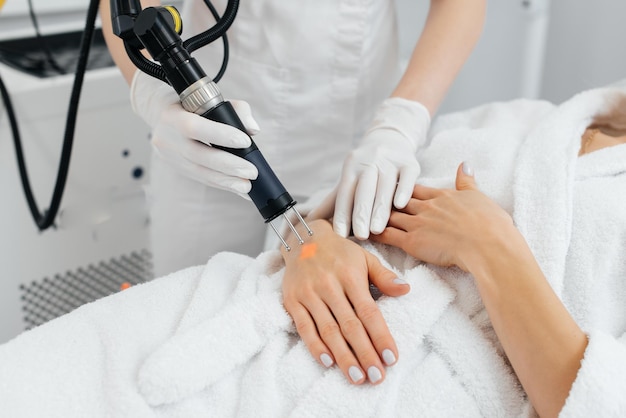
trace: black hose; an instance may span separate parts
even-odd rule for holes
[[[168,83],[165,73],[161,66],[149,60],[143,55],[139,49],[134,47],[130,45],[126,42],[124,42],[125,49],[129,58],[134,65],[141,71],[166,83]]]
[[[229,56],[229,44],[228,40],[225,29],[222,35],[223,45],[223,58],[221,67],[217,74],[213,79],[213,82],[217,83],[221,79],[225,72],[228,64]],[[216,20],[217,21],[221,20],[219,14],[213,5],[209,0],[204,0],[205,3]]]
[[[226,32],[233,22],[236,16],[238,10],[239,0],[229,0],[224,14],[221,18],[215,8],[209,0],[203,0],[213,15],[217,22],[213,27],[183,42],[183,46],[189,53],[214,41],[220,37],[223,37],[224,51],[222,65],[218,73],[212,80],[217,83],[220,80],[225,72],[227,66],[229,54],[229,46]],[[141,52],[139,48],[132,46],[128,43],[124,42],[125,49],[128,56],[132,63],[141,71],[164,82],[168,83],[165,73],[160,65],[156,64],[145,57]]]
[[[237,13],[239,4],[239,0],[229,0],[223,16],[219,19],[215,25],[206,31],[196,35],[183,42],[183,44],[186,49],[190,53],[214,41],[224,34],[233,23]]]
[[[68,109],[63,144],[54,189],[48,209],[41,214],[31,187],[22,146],[19,128],[10,96],[3,81],[0,76],[0,93],[5,104],[13,135],[20,178],[29,209],[37,227],[41,232],[54,225],[54,221],[60,207],[68,175],[81,91],[89,56],[89,52],[95,29],[95,23],[98,13],[99,0],[90,0],[83,34],[81,41],[78,61]],[[229,0],[224,15],[221,19],[209,0],[204,0],[218,22],[212,28],[185,41],[184,46],[191,52],[223,36],[224,48],[224,57],[222,65],[214,81],[218,81],[224,73],[227,65],[229,51],[228,42],[225,32],[232,25],[238,9],[239,0]],[[146,59],[139,50],[126,45],[127,52],[131,60],[140,70],[161,80],[166,81],[165,73],[160,66]],[[53,57],[49,56],[52,66],[57,67]]]
[[[21,139],[16,118],[9,94],[0,77],[0,88],[12,129],[20,177],[27,202],[32,216],[39,230],[43,231],[53,225],[60,206],[67,178],[75,130],[78,107],[91,44],[95,28],[95,23],[98,12],[99,0],[90,0],[84,32],[81,41],[79,56],[67,116],[62,150],[54,188],[49,208],[40,214],[29,180],[25,160],[21,144]]]

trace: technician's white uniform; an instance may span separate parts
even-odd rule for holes
[[[228,33],[230,56],[227,70],[219,85],[225,99],[241,99],[248,102],[262,132],[253,138],[289,193],[300,202],[322,187],[332,186],[339,178],[343,161],[348,152],[361,138],[379,103],[390,95],[400,76],[396,18],[393,0],[249,0],[241,2],[237,16]],[[180,175],[157,158],[152,158],[150,197],[152,223],[152,249],[155,260],[155,274],[159,276],[191,265],[202,264],[217,251],[228,250],[254,255],[262,251],[268,229],[253,203],[232,193],[210,188]],[[216,23],[202,0],[187,0],[183,10],[183,40],[203,31]],[[192,53],[210,78],[216,74],[222,62],[222,41],[218,41]],[[214,4],[221,14],[228,0],[215,0]]]

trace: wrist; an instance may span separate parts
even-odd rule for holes
[[[372,132],[380,130],[386,130],[393,131],[401,135],[411,147],[412,151],[416,151],[419,146],[425,141],[426,135],[431,123],[431,118],[430,113],[426,107],[419,102],[399,97],[391,97],[384,100],[378,108],[371,124],[365,135],[365,142]]]
[[[461,256],[461,263],[460,267],[474,276],[477,283],[487,285],[496,283],[511,272],[511,270],[530,269],[537,267],[536,261],[524,238],[514,225],[511,224],[492,229],[491,233],[486,233],[484,237]]]

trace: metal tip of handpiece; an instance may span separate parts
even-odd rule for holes
[[[304,241],[297,231],[295,227],[288,218],[284,212],[283,216],[285,219],[289,227],[296,237],[297,237],[299,244],[303,244],[305,242]]]
[[[309,236],[313,236],[313,232],[305,221],[301,215],[294,206],[291,208],[298,218],[301,223],[303,224],[306,229]]]
[[[278,231],[271,221],[269,223],[272,228],[276,234],[279,238],[286,250],[286,251],[290,251],[291,249],[291,248],[287,243],[280,233]]]

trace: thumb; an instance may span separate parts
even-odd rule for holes
[[[366,259],[370,281],[383,293],[390,296],[400,296],[410,292],[410,286],[407,282],[400,278],[392,271],[383,266],[377,257],[365,250]]]
[[[260,131],[259,125],[253,117],[250,105],[246,101],[240,100],[229,100],[241,121],[246,128],[246,132],[250,135],[253,136],[259,133]]]
[[[478,190],[475,180],[474,175],[474,171],[470,164],[465,161],[459,165],[457,170],[456,183],[456,190]]]

